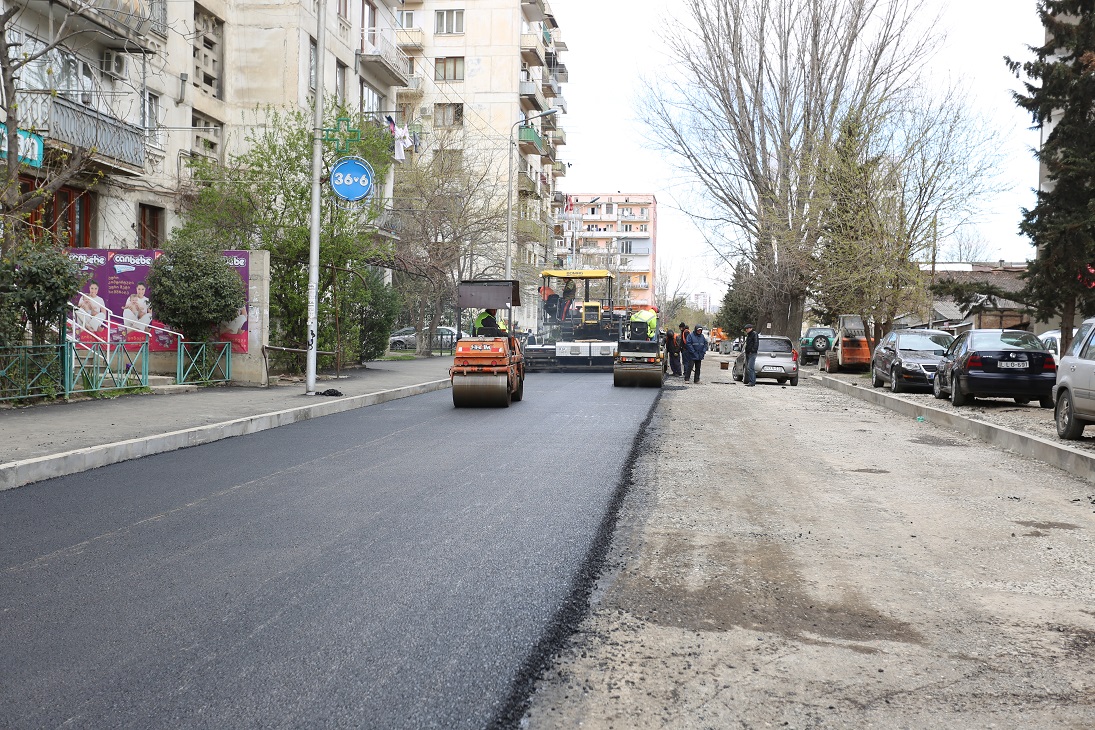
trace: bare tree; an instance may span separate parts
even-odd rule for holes
[[[688,305],[688,291],[684,288],[688,277],[682,272],[676,271],[664,262],[659,265],[656,279],[657,303],[659,310],[659,320],[666,329],[676,329],[671,325]]]
[[[821,308],[832,314],[858,313],[867,326],[872,345],[887,331],[898,315],[921,309],[928,296],[918,262],[931,256],[940,232],[947,236],[967,222],[985,193],[994,189],[994,171],[997,161],[995,136],[981,120],[974,119],[957,92],[953,90],[934,101],[910,94],[879,107],[866,121],[854,115],[844,119],[839,138],[825,165],[820,190],[827,205],[819,251],[815,297]]]
[[[987,262],[991,253],[990,243],[976,232],[968,229],[960,229],[954,233],[946,245],[937,252],[936,260],[960,262]]]
[[[494,158],[489,151],[475,150],[449,135],[442,134],[435,139],[432,149],[411,156],[397,171],[395,197],[400,203],[403,223],[395,254],[395,268],[409,275],[399,285],[420,336],[416,339],[418,354],[430,355],[430,333],[436,331],[447,304],[452,307],[457,283],[462,279],[489,275],[501,278],[500,262],[504,260],[505,202],[504,187],[500,185]]]
[[[934,40],[913,26],[924,0],[684,0],[684,16],[672,32],[671,47],[680,65],[678,75],[666,77],[650,86],[651,129],[659,145],[683,161],[698,193],[692,214],[704,218],[715,248],[726,258],[748,260],[766,298],[757,304],[765,320],[773,322],[775,332],[798,333],[826,212],[820,178],[822,157],[833,145],[841,120],[853,110],[865,116],[911,85]]]

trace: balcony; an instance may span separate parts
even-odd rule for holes
[[[552,115],[548,115],[540,118],[540,123],[541,127],[545,132],[557,129],[558,125],[557,117],[560,115],[554,114]]]
[[[548,135],[554,145],[559,146],[566,145],[566,135],[565,130],[560,129],[550,130],[549,136]]]
[[[545,66],[546,62],[545,57],[545,49],[541,33],[522,33],[520,42],[521,46],[521,56],[522,60],[531,66]]]
[[[421,97],[424,92],[424,80],[422,74],[414,74],[407,77],[408,84],[404,87],[397,88],[397,99],[411,99]]]
[[[519,138],[518,136],[519,149],[526,154],[533,154],[542,155],[545,147],[543,139],[537,129],[528,125],[519,127]]]
[[[94,149],[93,159],[121,173],[137,175],[144,172],[146,148],[145,143],[145,130],[61,96],[55,96],[49,91],[36,92],[17,92],[20,115],[20,127],[41,135],[49,147],[51,142],[86,149]]]
[[[542,94],[538,83],[534,81],[520,81],[519,88],[522,108],[526,111],[534,110],[539,111],[543,111],[548,107],[546,99]]]
[[[649,285],[647,281],[638,280],[640,281],[631,281],[625,282],[625,287],[629,289],[642,290],[649,289]]]
[[[556,97],[562,93],[561,86],[557,81],[554,76],[545,70],[543,73],[542,84],[542,90],[545,97]]]
[[[398,28],[395,35],[396,41],[396,45],[401,49],[405,48],[418,50],[423,48],[424,44],[424,33],[422,28]]]
[[[565,98],[563,95],[558,95],[552,102],[552,108],[558,108],[562,114],[567,114],[567,103]]]
[[[541,156],[543,164],[551,163],[555,163],[556,159],[556,149],[551,145],[547,143]]]
[[[516,222],[515,229],[519,238],[525,240],[532,240],[541,241],[545,236],[546,230],[542,223],[536,220],[525,219],[521,219]]]
[[[557,63],[550,69],[555,76],[559,83],[569,83],[569,74],[566,65],[562,63]]]
[[[527,171],[523,170],[518,172],[517,188],[519,192],[537,196],[540,194],[539,186],[537,180]]]
[[[363,31],[361,39],[361,49],[357,53],[358,65],[364,74],[375,76],[383,85],[403,87],[408,86],[409,64],[407,56],[397,48],[393,41],[381,31],[385,30],[374,28]]]
[[[535,22],[544,20],[546,12],[545,4],[544,0],[521,0],[521,10],[526,20]]]
[[[562,36],[561,30],[557,28],[553,30],[553,39],[554,47],[557,52],[564,52],[568,50],[568,46]]]
[[[113,49],[125,49],[131,52],[153,51],[153,47],[146,33],[152,28],[150,3],[139,0],[102,0],[93,4],[77,0],[31,0],[22,4],[45,17],[64,19],[66,32],[75,32],[77,37],[91,35],[99,36],[103,45]]]

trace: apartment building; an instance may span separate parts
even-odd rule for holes
[[[616,274],[618,300],[628,304],[640,305],[656,303],[657,200],[653,194],[583,193],[566,196],[563,223],[556,231],[561,235],[556,241],[555,266],[568,269],[587,268],[608,269]]]
[[[510,153],[513,157],[513,269],[532,288],[532,272],[553,261],[553,210],[562,210],[562,195],[556,195],[558,183],[567,170],[559,152],[567,141],[560,117],[568,110],[561,86],[568,81],[568,71],[560,55],[567,49],[551,6],[543,0],[406,0],[396,16],[398,46],[408,57],[409,84],[396,91],[400,113],[423,133],[429,147],[444,136],[450,153],[463,154],[469,163],[488,160],[501,179],[509,180]],[[518,314],[519,321],[531,318],[530,306]],[[475,266],[480,270],[500,262],[481,261]],[[523,123],[527,119],[552,109],[557,112]],[[517,149],[510,150],[511,137]]]
[[[408,60],[395,43],[395,11],[403,0],[327,0],[325,16],[325,48],[317,48],[318,10],[316,2],[231,2],[227,0],[106,0],[24,0],[8,36],[20,54],[60,41],[58,47],[23,71],[18,81],[21,133],[42,141],[43,156],[77,147],[94,149],[94,172],[60,190],[44,214],[46,226],[68,231],[72,246],[102,248],[157,248],[179,220],[178,199],[187,186],[187,159],[195,154],[224,160],[227,153],[241,151],[249,125],[260,124],[255,110],[268,105],[312,108],[320,51],[323,55],[325,94],[335,94],[352,107],[377,114],[394,113],[397,90],[409,84]],[[32,160],[25,167],[24,185],[38,185],[39,169]],[[383,194],[390,200],[392,180],[389,176]],[[5,10],[14,4],[3,0]]]

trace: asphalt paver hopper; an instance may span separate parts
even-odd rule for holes
[[[455,407],[508,407],[512,401],[522,401],[525,370],[523,354],[519,340],[512,333],[512,307],[520,305],[520,283],[513,280],[472,280],[459,283],[457,302],[459,309],[498,309],[499,328],[481,328],[469,338],[462,338],[456,342],[454,363],[450,370],[453,403]]]
[[[613,387],[662,387],[664,378],[664,353],[661,347],[661,338],[657,335],[651,340],[648,335],[648,325],[644,322],[628,321],[621,324],[621,333],[613,366]]]

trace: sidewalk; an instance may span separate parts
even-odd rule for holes
[[[408,360],[376,361],[364,368],[345,371],[340,379],[321,375],[316,387],[318,392],[333,388],[342,392],[342,397],[306,396],[304,382],[267,388],[216,387],[169,395],[149,394],[0,409],[0,490],[139,457],[254,432],[312,418],[449,387],[448,372],[451,356]]]

